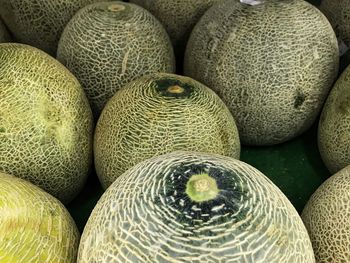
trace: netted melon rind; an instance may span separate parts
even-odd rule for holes
[[[133,81],[124,87],[112,97],[104,109],[99,119],[95,130],[94,145],[95,168],[102,184],[105,189],[118,177],[128,169],[140,162],[151,157],[171,152],[177,150],[187,150],[216,153],[236,158],[240,157],[240,144],[238,132],[233,118],[226,106],[214,92],[200,83],[187,77],[171,74],[155,73]],[[177,84],[184,88],[183,94],[169,94],[168,87]]]
[[[22,179],[6,174],[0,172],[0,258],[1,262],[11,263],[26,262],[53,262],[72,263],[76,262],[78,248],[80,235],[74,222],[67,210],[58,200],[34,185]]]
[[[129,170],[116,180],[106,191],[96,205],[83,232],[78,253],[78,263],[93,262],[106,262],[111,259],[115,262],[142,262],[146,263],[165,262],[181,263],[190,262],[231,262],[278,263],[282,262],[299,263],[314,263],[314,256],[307,232],[296,210],[278,188],[258,170],[236,159],[212,154],[181,152],[175,152],[156,157],[140,163]],[[216,180],[222,192],[215,200],[201,204],[189,200],[182,190],[188,179],[187,173],[206,172]]]
[[[156,72],[175,72],[175,60],[170,40],[165,30],[158,20],[145,9],[133,4],[118,2],[103,2],[86,6],[73,17],[66,27],[60,39],[57,55],[57,59],[61,62],[78,78],[86,93],[95,116],[97,118],[108,100],[123,86],[129,82],[142,76]],[[113,6],[120,5],[119,11],[115,11]]]
[[[350,232],[349,228],[350,214],[349,199],[350,201],[350,166],[347,166],[326,180],[315,192],[307,203],[302,213],[302,219],[308,231],[313,247],[316,259],[317,262],[328,263],[340,263],[350,261]]]
[[[0,140],[0,170],[28,180],[42,188],[65,203],[73,199],[79,192],[85,183],[92,160],[92,146],[93,126],[92,113],[87,99],[77,79],[60,63],[39,49],[21,44],[2,43],[0,47]]]
[[[242,143],[252,145],[271,145],[287,141],[299,135],[309,128],[316,119],[321,109],[323,103],[338,73],[339,55],[337,40],[332,28],[326,18],[317,8],[302,0],[291,0],[285,1],[273,0],[254,6],[243,4],[238,1],[228,0],[214,6],[206,12],[193,30],[187,46],[185,57],[184,70],[185,74],[205,84],[217,92],[230,109],[237,123]]]
[[[318,127],[318,145],[321,156],[325,164],[331,173],[335,173],[349,165],[350,165],[350,67],[348,67],[339,78],[330,92],[322,111]]]
[[[74,14],[81,8],[87,5],[102,0],[35,0],[0,0],[0,16],[1,16],[16,40],[18,42],[30,45],[38,48],[54,56],[56,55],[57,45],[60,37],[64,28]]]

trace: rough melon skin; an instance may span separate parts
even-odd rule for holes
[[[3,19],[17,41],[23,43],[39,48],[52,55],[55,56],[58,42],[64,28],[74,14],[81,8],[91,3],[100,1],[102,0],[0,0],[0,15]]]
[[[65,203],[73,199],[83,186],[91,163],[93,123],[91,110],[84,92],[76,78],[63,66],[53,58],[36,48],[21,44],[0,44],[0,170],[28,180],[39,186]]]
[[[294,208],[278,188],[258,170],[236,159],[212,154],[183,152],[173,152],[173,153],[156,157],[138,164],[119,177],[106,191],[96,205],[84,229],[78,251],[78,263],[91,262],[170,262],[174,263],[195,262],[237,262],[272,263],[276,262],[303,263],[315,262],[310,240],[301,219]],[[208,185],[210,190],[218,190],[215,196],[206,190]],[[204,199],[210,195],[209,200],[197,201],[201,198]]]
[[[11,38],[2,20],[0,18],[0,43],[9,42],[11,41]]]
[[[34,185],[26,181],[4,173],[0,173],[0,262],[13,263],[26,262],[45,263],[43,262],[58,263],[74,263],[76,260],[80,236],[77,228],[73,220],[67,210],[58,200]]]
[[[349,204],[350,196],[350,167],[349,165],[332,176],[321,185],[311,197],[304,209],[302,213],[302,218],[308,231],[311,240],[313,245],[316,261],[320,263],[337,263],[350,262],[350,231],[349,227],[350,215],[350,208]]]
[[[220,154],[236,158],[240,157],[240,144],[238,132],[233,118],[226,106],[216,94],[208,88],[200,83],[189,78],[172,74],[156,73],[139,79],[129,84],[122,89],[108,102],[99,119],[95,130],[94,145],[95,168],[103,187],[107,188],[113,181],[127,170],[138,163],[151,157],[179,150],[199,151]]]
[[[350,67],[348,67],[339,78],[332,89],[324,105],[320,119],[318,129],[318,145],[321,156],[325,164],[331,173],[335,173],[347,166],[350,165]]]
[[[330,22],[335,31],[336,35],[348,46],[350,46],[350,6],[349,1],[345,0],[322,0],[319,8],[326,16]]]
[[[229,0],[215,6],[208,10],[193,30],[187,46],[184,68],[185,74],[205,84],[216,91],[230,109],[237,123],[242,143],[250,145],[271,145],[284,142],[300,134],[310,127],[316,118],[331,86],[337,75],[339,62],[337,41],[334,33],[329,23],[322,13],[310,4],[301,0],[271,0],[259,5],[253,6],[241,3],[237,0]]]
[[[130,2],[135,3],[147,9],[160,20],[165,27],[170,37],[175,48],[176,53],[182,56],[185,49],[188,38],[193,28],[205,11],[215,3],[221,0],[190,0],[192,1],[184,0],[175,0],[171,1],[167,0],[130,0]]]
[[[175,72],[175,60],[170,40],[165,30],[157,19],[146,10],[136,5],[118,2],[106,2],[93,4],[82,9],[74,16],[65,29],[59,43],[57,58],[75,75],[82,84],[88,97],[95,116],[97,118],[108,100],[114,95],[116,91],[129,82],[142,76],[155,72]]]

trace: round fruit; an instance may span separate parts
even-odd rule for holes
[[[326,16],[332,25],[335,31],[337,36],[348,46],[350,46],[350,5],[349,1],[345,0],[322,0],[319,8]]]
[[[64,206],[56,199],[41,189],[24,180],[0,172],[0,258],[1,262],[11,263],[28,262],[51,262],[74,263],[76,260],[79,242],[79,232],[72,218]]]
[[[39,48],[52,55],[55,55],[59,38],[64,28],[71,18],[78,10],[84,6],[102,0],[18,0],[0,0],[0,15],[4,20],[10,30],[17,41]]]
[[[28,180],[39,186],[65,203],[73,199],[82,187],[88,174],[92,155],[92,141],[93,125],[92,114],[86,97],[78,81],[69,71],[53,58],[38,49],[22,44],[7,44],[0,44],[0,170]]]
[[[0,18],[0,43],[6,42],[10,42],[11,39],[9,34],[4,24],[3,23],[3,22]]]
[[[94,142],[95,165],[97,173],[104,188],[106,188],[118,177],[128,169],[140,162],[151,157],[178,150],[188,150],[215,153],[239,158],[240,152],[240,145],[238,133],[234,119],[225,105],[215,93],[205,86],[198,82],[186,77],[171,74],[157,73],[139,79],[129,84],[119,91],[108,103],[102,113],[96,127]]]
[[[310,127],[316,118],[331,86],[337,75],[339,61],[337,40],[329,23],[322,13],[310,4],[302,0],[277,0],[265,1],[258,5],[253,6],[236,1],[229,0],[214,6],[208,10],[193,30],[187,47],[185,59],[185,74],[198,80],[216,91],[230,109],[236,121],[240,136],[243,144],[256,145],[269,145],[281,143],[299,135]]]
[[[182,56],[189,36],[193,28],[200,18],[204,13],[207,9],[220,0],[177,0],[173,1],[165,0],[130,0],[130,2],[135,3],[145,8],[158,18],[160,22],[164,25],[170,37],[175,48],[176,53]]]
[[[303,210],[302,217],[310,236],[313,246],[317,262],[330,263],[335,263],[350,262],[350,238],[349,240],[350,232],[349,226],[350,218],[350,209],[349,205],[350,199],[350,166],[348,166],[332,176],[322,184],[312,196]]]
[[[78,254],[78,263],[91,262],[106,262],[113,257],[113,262],[235,262],[275,263],[273,262],[308,263],[314,262],[313,250],[306,230],[301,219],[294,208],[278,188],[258,170],[247,164],[232,158],[204,153],[175,152],[153,158],[138,164],[119,177],[106,191],[96,205],[83,231]]]
[[[335,84],[330,93],[323,108],[318,128],[318,145],[323,161],[331,173],[337,172],[346,166],[350,165],[350,65],[342,74]]]
[[[116,91],[129,82],[142,76],[155,72],[175,72],[175,61],[172,46],[166,31],[153,15],[146,10],[133,4],[118,2],[104,2],[90,5],[82,9],[74,16],[65,29],[59,43],[57,58],[76,76],[84,88],[96,117],[98,117],[106,102],[114,95]]]

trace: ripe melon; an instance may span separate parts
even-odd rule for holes
[[[56,55],[56,51],[59,38],[64,28],[74,14],[81,8],[94,2],[103,1],[101,0],[0,0],[0,15],[17,41],[23,43],[39,48],[52,55]]]
[[[350,262],[350,230],[349,226],[350,218],[350,208],[349,204],[350,200],[350,166],[348,166],[343,169],[332,176],[322,184],[312,196],[306,205],[302,214],[302,218],[308,231],[310,238],[312,242],[317,262],[328,263],[337,263]]]
[[[215,3],[221,0],[177,0],[173,1],[165,0],[130,0],[130,2],[135,3],[145,8],[158,18],[160,22],[164,25],[171,39],[178,57],[182,56],[185,49],[188,38],[193,28],[205,11]]]
[[[234,119],[225,105],[215,93],[200,83],[189,78],[172,74],[156,73],[139,79],[129,84],[122,89],[108,102],[99,119],[95,130],[94,147],[95,167],[102,185],[105,189],[118,177],[131,167],[148,158],[177,150],[188,150],[215,153],[239,158],[240,152],[240,145],[238,133]]]
[[[331,26],[325,17],[317,8],[302,0],[294,0],[282,1],[278,0],[264,1],[260,4],[253,6],[235,1],[229,0],[214,6],[206,12],[194,29],[189,40],[186,52],[184,69],[185,74],[203,83],[216,91],[230,109],[236,121],[240,136],[243,144],[254,145],[271,145],[284,142],[299,135],[310,127],[316,118],[331,86],[337,75],[339,61],[337,40]]]
[[[348,0],[322,0],[319,8],[326,16],[332,25],[339,39],[345,43],[349,48],[350,44],[350,4]]]
[[[0,43],[9,42],[11,41],[11,38],[2,20],[0,18]]]
[[[335,173],[347,166],[350,165],[350,65],[342,74],[336,82],[329,95],[323,108],[318,127],[318,145],[323,161],[331,173]]]
[[[96,205],[84,229],[78,251],[78,263],[93,262],[171,262],[175,263],[196,262],[232,262],[277,263],[285,262],[294,263],[308,263],[315,262],[311,243],[302,221],[295,209],[278,188],[258,170],[247,164],[232,158],[212,154],[184,152],[174,152],[144,161],[131,168],[115,181],[106,191]]]
[[[80,236],[77,228],[73,220],[67,210],[58,200],[34,185],[26,181],[4,173],[0,173],[0,261],[6,263],[48,262],[53,263],[74,263],[76,260]]]
[[[82,187],[88,174],[88,170],[91,164],[93,123],[91,110],[86,97],[78,81],[67,69],[54,59],[39,49],[22,44],[2,43],[0,49],[0,170],[28,180],[39,186],[65,203],[73,199]]]
[[[165,30],[157,19],[146,10],[133,4],[118,2],[104,2],[90,5],[82,9],[74,16],[65,29],[60,40],[57,54],[57,58],[76,76],[84,88],[93,110],[95,117],[98,117],[106,102],[114,95],[116,91],[129,82],[142,76],[155,72],[175,72],[175,60],[170,40]]]

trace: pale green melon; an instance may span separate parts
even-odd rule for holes
[[[183,152],[174,152],[144,161],[131,168],[115,181],[105,192],[93,210],[84,229],[78,251],[78,263],[93,262],[140,262],[145,263],[170,262],[174,263],[213,262],[290,263],[311,263],[315,262],[311,243],[304,225],[296,210],[278,188],[266,177],[256,169],[247,164],[232,158],[211,154]]]
[[[94,2],[98,2],[103,0],[0,0],[0,15],[17,41],[23,43],[39,48],[52,55],[56,55],[57,44],[64,28],[74,14],[81,8]]]
[[[57,58],[76,76],[82,85],[87,95],[93,110],[95,117],[98,117],[106,102],[125,84],[144,75],[155,72],[175,72],[175,60],[170,40],[165,30],[157,19],[146,10],[136,5],[117,1],[92,4],[82,9],[74,16],[65,29],[60,40],[57,54]]]
[[[343,41],[348,46],[350,46],[350,2],[347,0],[322,0],[319,8],[326,16],[332,25],[339,39]]]
[[[11,41],[11,38],[6,28],[6,27],[0,17],[0,43],[9,42]]]
[[[55,263],[74,263],[76,260],[80,236],[77,228],[73,220],[67,210],[58,200],[34,185],[24,180],[0,172],[0,262],[7,263],[25,263],[29,262],[42,263],[46,262]]]
[[[74,198],[84,184],[91,163],[93,123],[91,110],[84,92],[76,78],[63,66],[53,58],[36,48],[21,44],[0,44],[0,170],[28,180],[37,185],[64,202],[68,202]]]
[[[104,188],[108,187],[111,183],[128,169],[140,162],[148,158],[177,150],[200,151],[220,154],[236,158],[240,157],[240,145],[238,133],[234,119],[225,105],[213,91],[200,83],[189,78],[172,74],[156,73],[144,77],[130,83],[119,91],[107,104],[99,119],[95,130],[94,145],[94,156],[96,171]]]
[[[130,2],[135,3],[147,9],[160,20],[165,27],[170,37],[175,48],[176,53],[180,56],[182,56],[189,36],[193,28],[205,11],[215,3],[223,0],[171,0],[173,1],[165,0],[130,0]]]
[[[334,173],[349,165],[350,165],[350,67],[348,67],[339,78],[332,89],[323,108],[318,127],[318,146],[323,160],[330,172]]]
[[[350,218],[350,166],[348,166],[343,169],[332,176],[321,185],[311,197],[307,203],[302,213],[302,218],[308,231],[311,240],[313,245],[316,261],[322,263],[339,263],[350,262],[350,230],[349,226]]]
[[[208,10],[193,30],[186,50],[184,70],[185,74],[200,81],[216,91],[230,109],[236,121],[241,138],[243,144],[258,145],[270,145],[284,142],[298,136],[310,127],[317,117],[331,86],[337,75],[339,61],[337,40],[331,26],[324,15],[317,8],[302,0],[276,0],[264,1],[260,4],[252,6],[236,0],[228,0],[223,3],[217,4]]]

